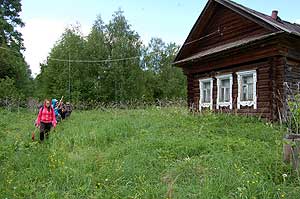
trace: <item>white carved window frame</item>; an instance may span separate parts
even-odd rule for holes
[[[208,78],[206,79],[200,79],[199,82],[200,94],[199,105],[199,109],[201,112],[202,108],[210,108],[212,111],[213,107],[213,78]],[[204,82],[205,83],[208,83],[206,82],[210,82],[210,101],[209,103],[205,103],[201,102],[203,101],[202,91]]]
[[[239,110],[241,107],[242,106],[249,106],[247,107],[253,106],[254,109],[257,109],[257,74],[256,70],[251,70],[247,71],[237,72],[238,90],[237,107]],[[245,76],[250,76],[248,75],[253,75],[253,100],[251,101],[243,101],[241,100],[242,94],[241,96],[242,82],[242,77]]]
[[[216,76],[217,80],[217,103],[216,108],[219,109],[222,107],[229,107],[231,110],[233,107],[233,103],[232,94],[233,78],[232,74],[228,74],[224,75]],[[220,102],[220,88],[221,80],[225,80],[228,79],[230,80],[230,85],[229,83],[230,88],[229,93],[230,95],[229,102]]]

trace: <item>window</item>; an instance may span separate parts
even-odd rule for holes
[[[230,107],[228,108],[232,109],[232,74],[227,75],[217,76],[217,90],[218,88],[217,97],[217,109],[219,109],[221,107]]]
[[[225,80],[220,80],[220,102],[230,102],[230,80],[228,79],[223,79]]]
[[[240,72],[237,73],[238,77],[238,108],[239,110],[241,106],[253,106],[255,110],[257,107],[256,103],[257,99],[256,94],[256,84],[257,80],[256,75],[256,71],[254,70],[250,71]]]
[[[242,89],[242,92],[241,101],[253,101],[253,76],[251,75],[246,75],[248,76],[244,76],[240,77],[242,78],[241,82],[242,80],[242,87],[241,85]]]
[[[203,82],[202,97],[203,95],[202,102],[203,103],[210,103],[210,99],[211,101],[210,97],[211,85],[210,81],[208,82]]]
[[[211,78],[207,79],[205,79],[199,80],[200,90],[200,94],[199,109],[201,110],[203,108],[208,108],[212,109],[213,102],[212,98],[213,84],[213,79]]]

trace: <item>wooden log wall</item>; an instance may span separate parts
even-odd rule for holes
[[[260,116],[272,120],[277,113],[277,99],[273,99],[274,92],[278,90],[282,92],[282,88],[284,76],[283,77],[284,65],[284,59],[280,58],[275,58],[273,59],[265,59],[259,60],[253,63],[243,64],[226,68],[221,70],[215,70],[208,73],[196,73],[190,76],[189,81],[189,87],[192,88],[189,93],[189,99],[193,99],[195,105],[194,107],[197,112],[199,109],[198,103],[200,98],[199,79],[214,77],[217,75],[226,74],[233,74],[233,86],[232,90],[233,104],[233,110],[225,109],[219,111],[228,112]],[[243,107],[238,110],[237,105],[238,85],[236,73],[240,71],[245,71],[248,70],[256,70],[257,74],[257,110],[252,107]],[[213,95],[213,109],[216,109],[217,91],[217,82],[214,78]],[[273,64],[276,68],[275,70],[271,69]],[[275,74],[275,84],[272,80]],[[273,71],[276,71],[274,75]]]

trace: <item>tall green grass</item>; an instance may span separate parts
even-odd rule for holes
[[[278,127],[254,118],[241,117],[226,115],[207,114],[203,115],[193,115],[181,108],[150,108],[143,110],[116,110],[112,109],[99,111],[74,112],[70,119],[59,125],[56,130],[51,132],[50,139],[41,144],[31,141],[31,133],[34,129],[33,124],[36,115],[27,112],[13,113],[0,110],[0,198],[148,198],[194,198],[213,199],[224,198],[261,199],[288,198],[295,199],[300,198],[300,186],[298,178],[291,172],[290,168],[282,163],[282,139],[283,131]]]

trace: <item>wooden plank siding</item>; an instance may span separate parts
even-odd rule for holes
[[[209,0],[207,5],[195,24],[187,39],[175,59],[173,64],[178,67],[182,68],[188,80],[188,102],[190,107],[199,112],[199,102],[200,96],[199,79],[214,78],[213,85],[213,110],[218,112],[224,112],[240,114],[260,116],[269,120],[282,120],[288,113],[286,100],[291,98],[290,92],[285,85],[289,85],[293,93],[300,92],[300,25],[287,22],[276,17],[271,17],[240,5],[234,2],[222,0]],[[257,110],[252,107],[245,107],[237,108],[238,87],[237,76],[237,72],[249,70],[256,70],[257,80],[256,90],[257,102]],[[232,109],[227,108],[223,108],[216,110],[217,104],[217,81],[215,77],[220,75],[233,74],[232,95]]]
[[[224,112],[228,112],[241,113],[249,115],[255,115],[260,116],[264,118],[272,119],[272,114],[271,110],[272,104],[272,97],[271,80],[270,82],[271,74],[271,67],[270,62],[274,60],[264,59],[251,64],[242,64],[238,66],[229,67],[225,69],[215,71],[213,70],[209,73],[195,73],[192,77],[194,78],[189,80],[189,85],[193,84],[191,91],[193,92],[189,92],[189,99],[193,99],[195,111],[199,111],[199,100],[200,96],[199,81],[201,79],[210,78],[215,78],[216,75],[225,74],[232,74],[233,76],[232,98],[233,98],[233,110],[223,109],[220,111]],[[238,88],[237,77],[236,73],[241,71],[245,71],[248,70],[257,70],[257,110],[252,107],[242,107],[239,111],[237,108],[237,102]],[[216,79],[214,79],[213,90],[213,109],[216,109],[217,93],[217,83]]]
[[[204,31],[196,31],[187,42],[191,41],[198,40],[197,42],[192,43],[188,45],[188,49],[185,52],[180,58],[181,59],[201,51],[215,47],[221,45],[252,36],[263,35],[271,32],[271,31],[241,16],[229,9],[221,5],[217,5],[215,9],[216,9],[212,16],[208,21],[208,22]],[[199,40],[199,38],[204,38]]]
[[[213,68],[214,69],[221,69],[228,66],[237,65],[243,63],[252,62],[259,59],[267,58],[275,56],[284,54],[281,49],[279,49],[275,41],[270,41],[272,42],[266,43],[253,45],[243,48],[237,50],[229,53],[219,53],[214,56],[209,57],[201,60],[197,60],[193,62],[182,64],[182,66],[187,73],[185,74],[202,72],[203,73],[209,71]]]

